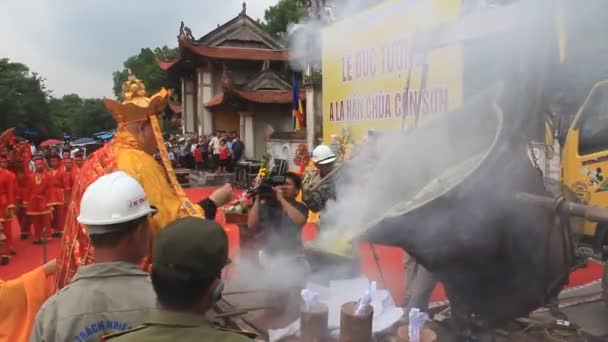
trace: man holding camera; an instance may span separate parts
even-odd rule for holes
[[[248,216],[248,225],[249,229],[256,230],[261,229],[264,236],[264,252],[270,256],[283,255],[294,255],[300,252],[302,245],[300,236],[302,228],[306,222],[308,213],[308,208],[302,203],[296,201],[296,197],[301,189],[301,180],[299,176],[294,173],[289,172],[285,174],[283,184],[272,186],[269,190],[267,186],[262,185],[258,191],[252,208]]]

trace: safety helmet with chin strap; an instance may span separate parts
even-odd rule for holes
[[[329,164],[335,161],[336,161],[337,157],[336,156],[332,151],[330,147],[326,145],[319,145],[313,150],[312,157],[313,162],[317,164],[322,165]]]

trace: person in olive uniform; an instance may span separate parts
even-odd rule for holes
[[[226,233],[217,222],[194,217],[187,217],[175,221],[159,231],[155,241],[151,277],[153,286],[159,305],[159,311],[153,314],[148,321],[135,329],[107,336],[102,340],[111,342],[154,341],[211,341],[238,342],[251,341],[246,337],[233,332],[220,330],[205,318],[205,314],[220,299],[223,288],[221,277],[222,270],[228,262],[228,243]]]
[[[323,210],[330,199],[336,200],[336,191],[334,181],[327,181],[321,185],[317,185],[333,171],[337,158],[336,154],[326,145],[318,145],[313,151],[312,156],[312,160],[315,164],[316,169],[316,175],[313,177],[304,177],[309,179],[303,183],[303,187],[302,200],[312,212],[317,213]]]

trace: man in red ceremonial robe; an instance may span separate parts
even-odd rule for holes
[[[51,190],[50,184],[46,170],[46,165],[45,161],[42,157],[38,157],[34,160],[35,166],[35,172],[28,177],[29,181],[28,183],[29,191],[27,195],[27,210],[26,212],[33,227],[34,240],[33,244],[40,244],[44,242],[42,234],[46,229],[46,237],[50,237],[51,231],[51,210],[49,206],[49,194]]]
[[[84,158],[82,153],[81,152],[77,152],[74,157],[74,161],[77,171],[80,170],[84,163]]]
[[[65,188],[64,183],[65,179],[65,175],[59,155],[54,154],[50,156],[50,169],[47,173],[49,182],[50,189],[48,201],[48,205],[52,210],[51,225],[53,229],[52,237],[58,237],[62,236],[65,213]]]
[[[64,156],[63,161],[63,167],[65,168],[64,173],[64,182],[63,180],[64,188],[64,212],[63,221],[61,222],[62,228],[65,224],[65,219],[66,215],[71,199],[72,187],[74,183],[78,168],[74,167],[73,161],[70,156]]]
[[[71,180],[72,188],[76,182],[82,166],[84,162],[84,159],[82,153],[78,152],[74,155],[74,159],[72,163],[73,164],[71,174]],[[67,201],[66,201],[66,203],[71,203]]]
[[[32,172],[29,167],[29,163],[32,159],[31,147],[26,140],[16,138],[17,141],[12,145],[12,150],[10,154],[9,161],[13,172],[16,176],[17,181],[16,192],[16,215],[21,228],[21,239],[24,240],[30,237],[30,227],[28,217],[26,214],[26,205],[27,195],[29,192],[29,176]]]
[[[70,151],[66,150],[64,150],[61,152],[61,156],[60,169],[63,171],[65,171],[67,167],[66,166],[66,160],[71,159],[71,155]]]
[[[16,253],[13,248],[12,219],[14,215],[16,199],[16,177],[8,168],[8,158],[6,154],[0,154],[0,229],[5,236],[4,247],[1,252],[0,261],[0,265],[7,265],[10,260],[9,255]]]
[[[15,161],[13,167],[14,172],[16,176],[16,201],[17,207],[16,211],[21,229],[21,239],[24,240],[30,237],[30,225],[28,216],[26,215],[27,207],[27,198],[29,191],[29,179],[32,172],[30,170],[26,165],[26,164],[19,161]]]

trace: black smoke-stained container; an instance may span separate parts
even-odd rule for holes
[[[419,263],[434,273],[444,285],[453,310],[466,317],[473,317],[491,326],[526,314],[543,305],[565,285],[570,268],[573,263],[571,244],[554,223],[555,218],[550,211],[519,202],[514,198],[517,191],[546,195],[541,176],[528,158],[525,141],[514,127],[508,127],[499,103],[500,87],[495,87],[476,97],[457,110],[444,114],[432,122],[407,135],[400,144],[405,150],[395,150],[394,160],[404,180],[391,186],[395,190],[387,192],[388,213],[381,215],[359,238],[374,243],[401,247],[416,258]],[[425,195],[420,193],[426,184],[434,184]],[[412,162],[401,162],[402,156],[406,156]]]

